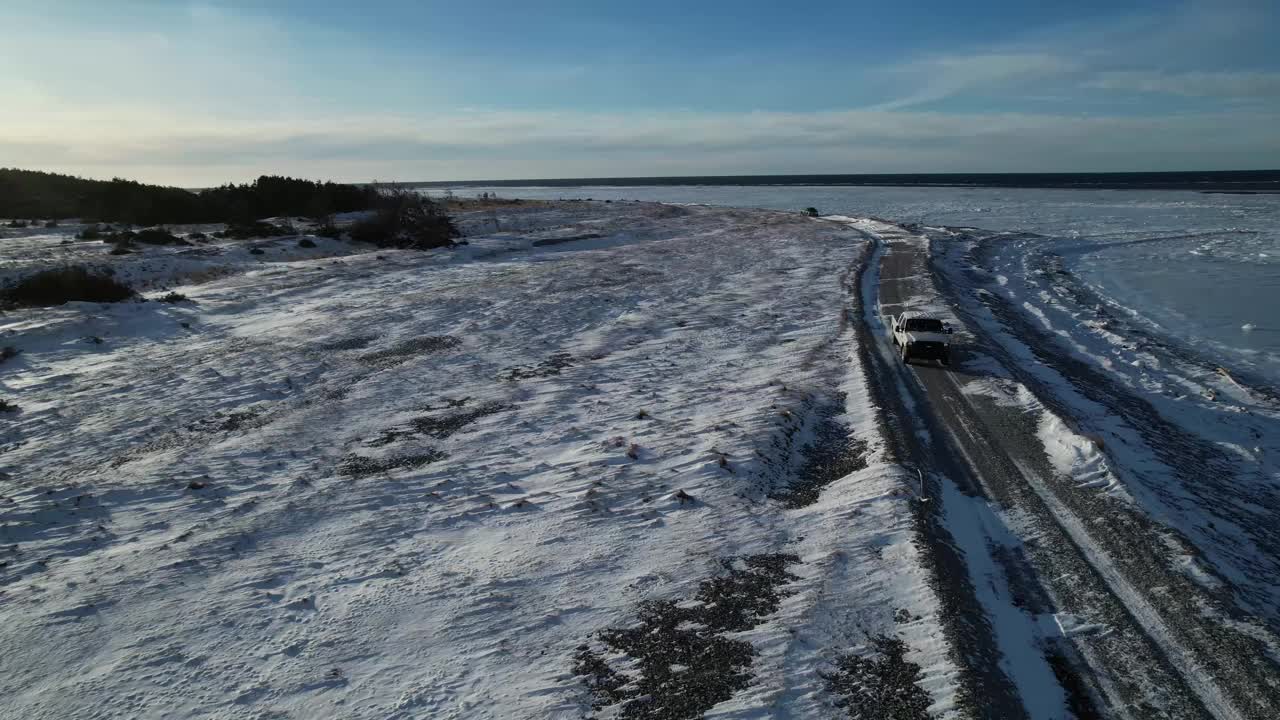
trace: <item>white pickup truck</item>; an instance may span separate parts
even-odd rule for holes
[[[897,316],[888,314],[887,318],[894,345],[899,349],[901,359],[904,363],[914,359],[934,359],[944,366],[949,365],[950,361],[952,327],[937,318],[905,313]]]

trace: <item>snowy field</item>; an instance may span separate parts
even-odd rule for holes
[[[1117,240],[1015,229],[1043,221],[1004,205],[1006,229],[882,220],[874,209],[810,220],[794,212],[640,202],[493,202],[457,217],[467,244],[428,252],[384,250],[304,234],[251,241],[213,240],[109,256],[109,244],[73,240],[78,226],[10,231],[0,243],[0,284],[60,264],[103,267],[142,293],[140,301],[4,310],[0,325],[0,469],[0,718],[763,718],[788,717],[1273,718],[1280,699],[1279,399],[1270,378],[1271,350],[1189,341],[1161,325],[1159,311],[1134,311],[1097,278],[1105,255],[1181,247],[1177,236]],[[899,363],[880,316],[924,310],[955,325],[954,363],[949,369]],[[1246,246],[1195,235],[1196,246],[1243,263],[1271,236],[1252,232]],[[1222,218],[1185,206],[1189,224],[1217,225]],[[710,196],[732,189],[663,189]],[[920,214],[961,213],[945,203]]]
[[[498,208],[461,217],[470,244],[451,251],[376,251],[318,238],[310,250],[290,238],[107,255],[104,243],[65,243],[75,227],[6,239],[0,247],[3,278],[69,262],[103,264],[152,298],[174,289],[189,299],[15,310],[0,315],[0,343],[20,351],[0,367],[3,398],[20,408],[0,416],[0,713],[16,718],[253,718],[832,717],[842,702],[868,703],[867,678],[900,683],[900,705],[946,717],[956,711],[956,672],[911,523],[915,476],[888,462],[855,350],[849,302],[870,246],[865,236],[843,226],[784,213],[633,203],[551,203]]]
[[[812,205],[824,213],[885,218],[900,223],[973,228],[1007,235],[1023,250],[1053,255],[1110,308],[1152,331],[1184,344],[1194,345],[1220,364],[1265,377],[1272,386],[1280,386],[1280,324],[1271,308],[1280,303],[1280,195],[1205,194],[1191,191],[1111,191],[944,187],[922,188],[811,186],[718,186],[596,187],[454,188],[460,194],[488,191],[511,197],[538,198],[578,197],[619,198],[798,210]]]

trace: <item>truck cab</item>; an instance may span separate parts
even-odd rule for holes
[[[940,319],[921,315],[905,313],[897,316],[889,315],[889,325],[894,344],[899,350],[901,359],[904,363],[914,359],[937,360],[942,366],[950,365],[950,357],[952,328]]]

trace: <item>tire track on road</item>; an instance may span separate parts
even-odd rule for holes
[[[1209,625],[1205,617],[1179,617],[1171,626],[1163,615],[1169,611],[1168,597],[1150,595],[1160,589],[1149,582],[1133,583],[1132,549],[1149,564],[1163,560],[1135,516],[1082,517],[1072,502],[1095,494],[1056,487],[1046,481],[1055,475],[1036,436],[1022,413],[965,393],[960,379],[966,371],[949,372],[929,367],[914,367],[907,373],[919,387],[917,405],[932,413],[959,449],[968,445],[973,472],[990,498],[1035,518],[1035,536],[1022,538],[1040,584],[1058,606],[1098,615],[1112,631],[1099,636],[1078,636],[1061,640],[1077,656],[1076,669],[1086,674],[1087,684],[1108,699],[1110,712],[1132,717],[1191,717],[1252,718],[1275,717],[1274,675],[1239,657],[1242,652],[1267,665],[1259,643],[1216,624],[1217,634],[1201,635],[1182,626]],[[934,294],[928,256],[922,243],[894,243],[895,255],[888,255],[881,283],[882,299],[888,306],[922,294]],[[1108,527],[1101,546],[1095,535],[1110,520],[1119,527]],[[1015,359],[1001,356],[1005,366]]]
[[[1044,649],[1047,660],[1060,644],[1078,683],[1089,696],[1084,704],[1105,704],[1108,714],[1138,718],[1155,717],[1202,718],[1211,717],[1117,599],[1029,486],[1020,468],[1009,455],[1010,448],[1039,462],[1042,473],[1051,473],[1037,439],[1023,428],[989,427],[992,416],[1005,409],[992,407],[980,415],[948,377],[953,371],[914,365],[887,368],[902,377],[896,381],[901,391],[915,395],[916,414],[931,418],[938,437],[950,442],[935,454],[949,454],[962,459],[974,495],[996,502],[1001,509],[1015,509],[1032,515],[1037,536],[1029,541],[1023,534],[1025,561],[1033,570],[1018,581],[1037,585],[1023,591],[1048,596],[1052,605],[1038,610],[1048,615],[1066,608],[1102,619],[1112,629],[1106,638],[1079,637],[1056,640]],[[886,256],[880,280],[880,303],[889,308],[932,291],[927,253],[916,244],[883,238],[895,252]],[[1015,586],[1010,568],[1002,567],[1009,585]],[[1052,588],[1045,578],[1059,579]],[[883,338],[870,338],[883,346]]]

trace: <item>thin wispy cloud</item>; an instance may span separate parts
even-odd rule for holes
[[[1036,171],[1045,152],[1072,159],[1057,166],[1065,170],[1213,167],[1225,156],[1236,163],[1260,153],[1280,158],[1279,113],[1221,113],[1159,117],[1091,117],[1012,113],[955,113],[883,111],[840,111],[801,113],[461,113],[417,119],[371,118],[356,122],[326,124],[317,120],[263,125],[154,129],[141,138],[116,129],[85,141],[72,142],[52,136],[0,142],[2,156],[59,169],[89,168],[94,175],[149,173],[159,168],[194,168],[193,174],[173,177],[178,184],[202,185],[223,177],[250,177],[259,172],[287,172],[312,176],[336,174],[350,180],[611,175],[622,161],[632,174],[700,173],[709,165],[722,173],[813,172]]]
[[[1044,53],[1014,52],[983,52],[977,54],[958,56],[945,56],[915,61],[888,69],[888,73],[906,88],[917,87],[910,94],[890,101],[876,104],[873,109],[889,110],[916,106],[974,92],[1009,92],[1024,89],[1045,78],[1058,77],[1079,71],[1079,63],[1069,59]]]
[[[1105,72],[1086,83],[1087,87],[1116,91],[1169,94],[1189,97],[1224,98],[1243,100],[1259,100],[1280,99],[1280,72],[1204,72],[1170,73],[1148,71]]]

